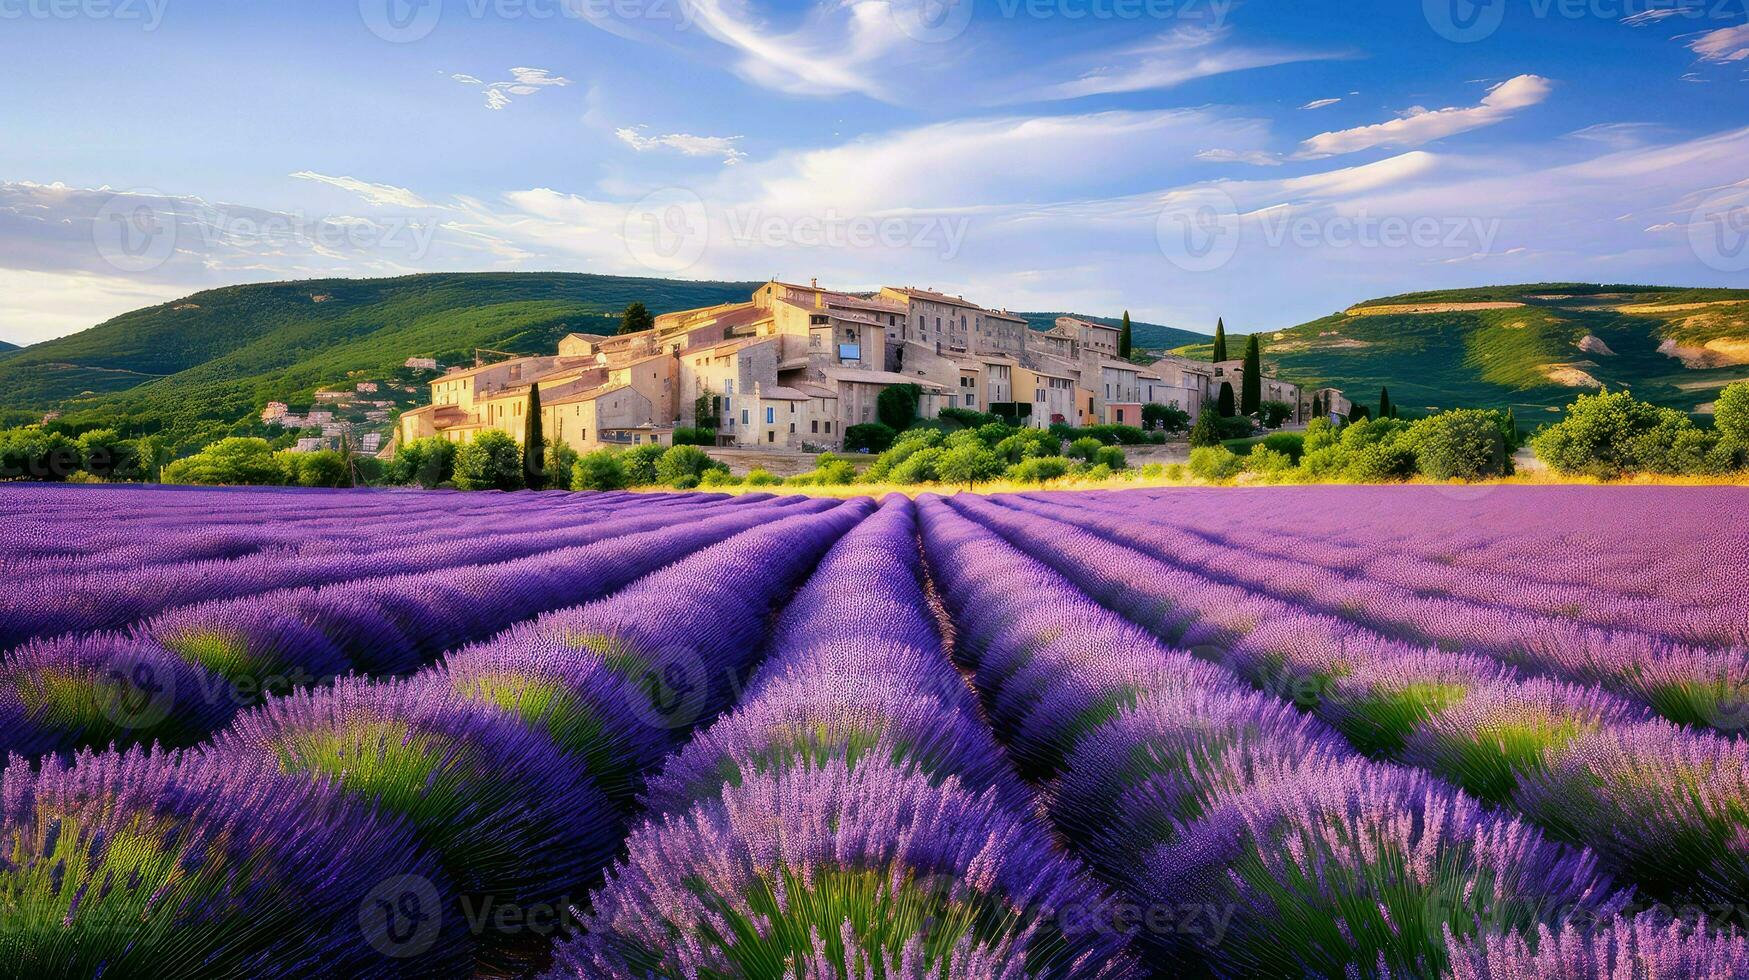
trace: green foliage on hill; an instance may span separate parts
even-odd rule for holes
[[[1402,294],[1374,299],[1291,329],[1260,335],[1266,370],[1300,384],[1337,387],[1356,402],[1372,404],[1383,386],[1406,416],[1462,407],[1514,409],[1519,419],[1532,427],[1557,420],[1577,395],[1597,390],[1596,385],[1629,390],[1644,401],[1692,412],[1710,404],[1726,384],[1749,377],[1749,290],[1548,283]],[[1510,308],[1369,312],[1369,308],[1515,302]],[[1177,349],[1180,354],[1208,359],[1211,345],[1205,342]]]
[[[9,343],[5,341],[0,341],[0,358],[12,352],[22,349],[17,345]]]
[[[161,432],[182,451],[246,428],[250,418],[269,400],[296,402],[356,371],[388,373],[412,356],[435,357],[446,365],[468,360],[476,347],[525,353],[551,353],[558,339],[570,332],[613,334],[624,307],[636,301],[660,312],[744,299],[757,284],[683,281],[574,274],[427,274],[380,280],[324,280],[239,286],[205,291],[174,302],[125,314],[91,329],[7,355],[0,362],[0,409],[36,414],[59,408],[70,426],[102,424],[129,432]]]
[[[1208,343],[1209,335],[1164,325],[1132,320],[1132,343],[1135,350],[1168,350],[1188,344]],[[1040,332],[1050,330],[1058,317],[1067,315],[1094,322],[1122,328],[1122,319],[1073,313],[1051,312],[1014,313],[1025,320],[1031,328]]]

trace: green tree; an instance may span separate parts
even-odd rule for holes
[[[1125,360],[1131,359],[1133,352],[1132,327],[1129,311],[1125,310],[1122,317],[1118,347],[1118,357]]]
[[[1443,412],[1417,421],[1411,425],[1406,438],[1413,448],[1421,475],[1437,480],[1475,480],[1506,475],[1510,471],[1509,452],[1498,412],[1467,409]]]
[[[1199,416],[1189,433],[1189,445],[1194,448],[1200,448],[1220,445],[1224,438],[1218,413],[1204,410]]]
[[[625,451],[620,456],[628,486],[636,486],[649,485],[658,482],[656,467],[657,462],[667,450],[661,445],[652,443],[638,446]]]
[[[1217,317],[1217,327],[1214,338],[1212,357],[1213,362],[1218,363],[1228,360],[1227,340],[1224,325],[1224,319]]]
[[[1181,432],[1189,429],[1190,421],[1188,413],[1174,406],[1155,404],[1143,405],[1142,413],[1144,425],[1150,429],[1155,429],[1167,432]]]
[[[883,453],[893,445],[897,434],[892,428],[881,422],[854,424],[844,431],[844,449],[848,452],[858,452]]]
[[[526,408],[525,432],[522,450],[525,488],[532,490],[544,489],[547,485],[546,460],[540,391],[536,383],[531,385]]]
[[[130,461],[132,469],[130,478],[151,481],[160,480],[162,470],[174,457],[165,439],[157,435],[147,435],[131,441]]]
[[[604,491],[624,489],[628,485],[627,473],[620,454],[612,450],[602,449],[580,456],[572,466],[571,489],[582,491]]]
[[[574,467],[579,457],[579,453],[565,442],[552,442],[547,445],[544,463],[545,488],[559,490],[570,489]]]
[[[632,302],[622,312],[621,323],[617,333],[624,335],[654,329],[654,318],[643,302]]]
[[[657,482],[673,485],[678,485],[689,478],[695,481],[712,469],[727,469],[698,447],[681,445],[668,448],[656,462],[655,467]]]
[[[389,482],[402,485],[418,485],[428,490],[453,479],[456,445],[445,439],[433,436],[417,440],[398,447],[386,473]]]
[[[1381,391],[1379,405],[1378,418],[1383,419],[1396,417],[1396,412],[1394,407],[1391,402],[1387,387],[1381,387]]]
[[[350,471],[346,456],[338,451],[325,449],[307,453],[284,453],[288,482],[304,487],[319,488],[337,488],[347,485],[350,480]]]
[[[936,464],[937,473],[941,482],[968,487],[994,479],[1002,474],[1006,464],[995,452],[979,443],[968,443],[947,450]]]
[[[1293,406],[1285,402],[1271,400],[1261,402],[1257,410],[1258,418],[1266,428],[1277,429],[1293,415]]]
[[[284,461],[277,458],[265,438],[233,437],[217,441],[191,456],[168,464],[163,468],[162,479],[164,483],[196,485],[253,485],[272,486],[286,484],[292,478]]]
[[[493,490],[512,491],[526,487],[521,448],[511,436],[498,429],[480,431],[473,441],[463,445],[455,454],[453,483],[461,490]]]
[[[921,390],[918,386],[910,384],[899,384],[884,389],[877,398],[877,416],[880,422],[897,432],[901,432],[907,429],[915,422]]]
[[[1243,366],[1242,385],[1239,414],[1249,416],[1257,414],[1261,406],[1261,386],[1262,374],[1260,344],[1257,334],[1253,334],[1248,337]]]
[[[1232,418],[1235,414],[1234,393],[1230,383],[1223,380],[1217,400],[1217,414],[1223,418]]]
[[[124,442],[114,429],[98,429],[85,432],[77,440],[81,468],[92,475],[107,479],[117,476],[126,466]]]
[[[0,432],[0,480],[19,480],[57,482],[64,481],[80,469],[82,459],[79,445],[66,435],[35,426]]]
[[[720,428],[720,400],[714,391],[707,387],[694,401],[694,428],[704,430],[716,430]]]
[[[1714,406],[1715,426],[1722,438],[1739,447],[1749,447],[1749,381],[1740,381],[1725,387],[1716,400]]]
[[[1091,463],[1096,462],[1100,451],[1105,446],[1100,440],[1090,437],[1081,437],[1070,443],[1066,454],[1071,458],[1079,459]]]

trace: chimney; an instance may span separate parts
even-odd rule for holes
[[[810,279],[810,287],[816,289],[818,288],[818,282],[817,277]]]

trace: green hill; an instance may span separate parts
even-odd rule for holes
[[[1208,342],[1209,335],[1163,325],[1132,320],[1132,338],[1134,346],[1139,349],[1168,350],[1184,345]],[[1121,318],[1114,318],[1055,312],[1014,313],[1025,319],[1033,330],[1048,331],[1053,327],[1056,319],[1061,316],[1073,316],[1093,322],[1115,326],[1121,326]]]
[[[4,341],[0,341],[0,358],[22,349],[18,346]]]
[[[637,300],[656,313],[745,299],[758,284],[684,281],[575,274],[483,274],[422,275],[380,280],[334,279],[238,286],[206,291],[166,304],[128,313],[85,331],[5,355],[0,361],[0,415],[13,424],[55,409],[69,425],[103,424],[140,432],[161,431],[182,449],[246,427],[267,400],[306,401],[316,388],[343,380],[352,372],[392,374],[409,356],[434,357],[445,365],[470,360],[476,347],[524,353],[547,352],[568,332],[612,333],[618,328],[617,312]]]
[[[1393,402],[1411,411],[1456,407],[1514,407],[1527,423],[1539,412],[1554,412],[1598,385],[1628,389],[1642,399],[1691,411],[1706,410],[1722,386],[1749,377],[1749,290],[1574,284],[1534,284],[1406,294],[1367,301],[1333,315],[1263,336],[1265,361],[1287,380],[1338,387],[1354,400],[1375,404],[1381,386],[1389,386]],[[1209,357],[1208,342],[1178,349],[1189,356]]]

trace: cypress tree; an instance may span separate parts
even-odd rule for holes
[[[1394,409],[1389,396],[1387,387],[1381,387],[1381,394],[1378,414],[1378,418],[1382,419],[1394,417]]]
[[[1252,334],[1248,338],[1244,360],[1240,406],[1240,414],[1249,416],[1258,413],[1261,405],[1261,363],[1260,344],[1256,334]]]
[[[1129,360],[1132,355],[1132,328],[1130,315],[1127,310],[1123,313],[1118,350],[1119,359]]]
[[[523,449],[523,466],[527,488],[532,490],[545,489],[544,470],[545,451],[540,394],[538,384],[531,384],[526,411],[525,434]]]
[[[633,302],[626,307],[622,314],[620,327],[618,333],[622,335],[640,332],[654,328],[655,323],[653,316],[642,302]]]
[[[1228,356],[1226,337],[1224,327],[1224,319],[1218,317],[1213,349],[1212,360],[1217,363],[1227,360]]]
[[[1233,417],[1235,413],[1234,394],[1230,382],[1223,381],[1219,393],[1217,403],[1217,413],[1223,418]]]

